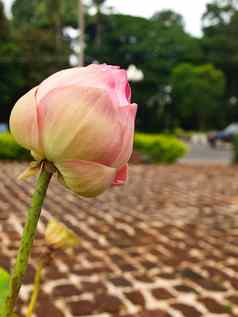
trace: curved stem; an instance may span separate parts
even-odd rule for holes
[[[35,309],[38,297],[40,290],[42,278],[43,268],[44,270],[44,264],[45,262],[43,260],[38,263],[36,272],[34,281],[34,285],[32,294],[30,302],[26,315],[26,317],[32,317],[33,314]]]
[[[4,304],[3,310],[0,314],[1,317],[11,317],[15,306],[16,302],[21,286],[23,278],[27,268],[28,261],[32,247],[33,241],[35,237],[36,233],[37,226],[39,219],[43,203],[46,193],[52,174],[43,167],[37,181],[36,188],[32,198],[32,203],[31,207],[28,212],[27,220],[24,229],[17,257],[16,263],[13,269],[10,279],[10,283],[9,285],[10,289],[9,294]]]

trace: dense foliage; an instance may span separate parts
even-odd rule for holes
[[[186,154],[187,150],[187,146],[176,138],[172,136],[152,134],[137,133],[135,136],[135,140],[134,145],[135,149],[140,152],[143,156],[144,160],[148,162],[161,163],[172,163],[176,162],[180,158],[181,158]]]
[[[226,82],[225,97],[223,103],[223,110],[221,118],[221,122],[223,123],[238,121],[238,80],[237,76],[238,66],[238,44],[237,39],[238,17],[238,0],[221,0],[219,1],[213,1],[207,5],[207,10],[203,18],[203,27],[204,35],[201,41],[204,53],[208,62],[211,63],[224,72]]]
[[[7,133],[0,133],[0,159],[9,160],[31,160],[32,158],[29,151],[26,150],[16,143],[15,139],[13,138],[11,134]]]
[[[238,134],[234,137],[233,142],[233,162],[234,164],[238,164]]]
[[[238,17],[237,0],[228,0],[210,1],[203,17],[203,28],[204,34],[202,38],[196,38],[186,32],[182,16],[170,10],[157,12],[149,19],[119,14],[106,14],[107,0],[90,0],[86,8],[86,64],[96,61],[111,64],[118,64],[125,68],[132,64],[144,72],[144,80],[137,82],[132,82],[134,99],[140,105],[137,120],[137,128],[142,131],[147,132],[173,131],[179,127],[186,129],[212,129],[221,128],[231,122],[238,121],[238,80],[236,74],[238,70],[238,43],[236,38],[238,26]],[[0,87],[0,123],[8,120],[10,110],[15,100],[26,91],[37,84],[48,75],[62,68],[70,66],[70,59],[77,49],[75,42],[68,29],[77,27],[78,22],[77,13],[77,0],[15,0],[12,9],[12,16],[9,20],[4,13],[3,6],[0,0],[0,72],[1,76]],[[96,15],[89,15],[92,6]]]
[[[177,109],[176,117],[179,123],[186,123],[186,128],[191,130],[194,127],[202,130],[208,128],[210,122],[219,121],[219,110],[222,105],[221,102],[223,96],[224,86],[224,77],[222,72],[214,68],[214,66],[210,64],[198,66],[194,66],[190,64],[180,64],[172,71],[173,101]]]

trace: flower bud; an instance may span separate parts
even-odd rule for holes
[[[45,80],[38,86],[34,88],[18,100],[12,111],[10,119],[10,130],[19,144],[30,150],[33,156],[37,161],[46,160],[54,164],[58,172],[59,179],[69,188],[80,195],[88,197],[96,196],[112,185],[122,185],[127,179],[127,163],[132,153],[135,117],[137,105],[130,102],[131,92],[125,71],[116,66],[102,65],[90,65],[86,67],[67,69],[56,73]]]
[[[64,250],[71,249],[77,247],[80,243],[80,241],[77,235],[71,230],[66,227],[66,226],[54,219],[51,219],[48,224],[46,228],[45,235],[45,239],[47,243],[49,246],[54,248],[55,249],[60,249]]]

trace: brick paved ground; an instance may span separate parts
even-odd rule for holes
[[[75,255],[59,255],[46,272],[40,304],[37,310],[37,317],[70,317],[74,316],[115,317],[213,317],[238,316],[238,169],[222,166],[212,167],[200,166],[145,166],[139,165],[130,167],[130,180],[127,186],[111,190],[96,199],[80,199],[60,186],[51,185],[39,227],[39,235],[34,247],[33,260],[43,251],[41,238],[47,221],[53,216],[58,218],[78,233],[81,238],[81,245],[76,251]],[[20,164],[0,163],[0,265],[9,268],[16,252],[32,187],[30,182],[25,183],[16,181],[16,177],[23,168]],[[33,277],[35,262],[31,259],[29,272],[21,293],[21,304],[25,303],[28,299]]]

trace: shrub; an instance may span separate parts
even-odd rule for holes
[[[238,135],[237,133],[233,139],[233,162],[234,164],[238,164]]]
[[[161,135],[151,134],[135,133],[135,149],[141,153],[144,157],[147,162],[164,163],[173,163],[177,161],[177,160],[185,155],[187,151],[187,146],[183,142],[172,136]]]
[[[195,132],[191,131],[186,131],[180,128],[176,128],[174,132],[175,137],[176,137],[181,140],[185,141],[189,141]]]
[[[30,154],[30,152],[23,148],[18,144],[10,133],[6,132],[2,133],[0,133],[0,159],[2,159],[7,160],[5,159],[12,160],[31,160],[32,158]]]

